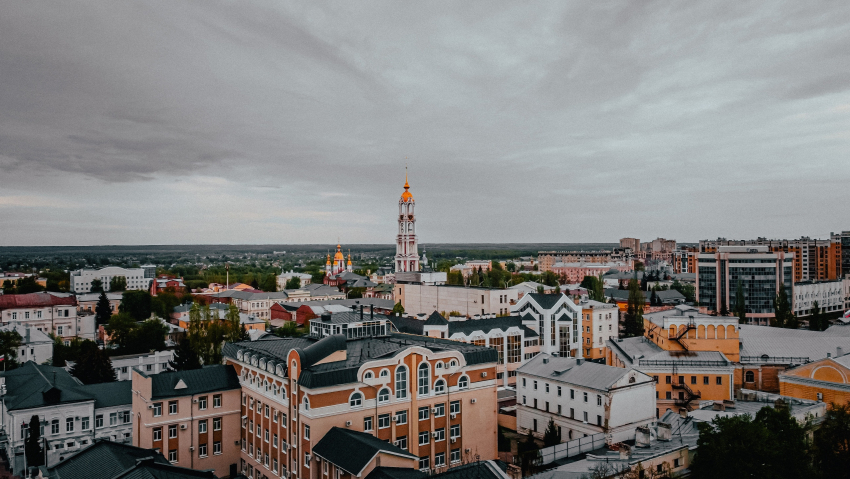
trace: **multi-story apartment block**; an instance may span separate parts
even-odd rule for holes
[[[804,237],[794,240],[771,240],[764,238],[758,238],[754,240],[727,240],[722,238],[715,240],[702,240],[699,244],[699,253],[714,253],[725,247],[736,246],[740,247],[763,246],[773,253],[784,252],[792,260],[794,269],[793,282],[821,280],[834,280],[842,277],[842,249],[840,236],[832,235],[829,240],[820,240]]]
[[[628,248],[632,250],[632,252],[636,252],[640,250],[641,241],[637,238],[621,238],[619,244],[622,249]]]
[[[774,300],[781,284],[785,288],[789,304],[794,302],[794,262],[795,254],[782,251],[769,251],[768,245],[750,245],[748,246],[719,246],[716,252],[698,254],[698,269],[696,277],[696,299],[699,304],[706,307],[711,311],[735,311],[737,286],[741,282],[746,306],[746,315],[749,321],[759,324],[767,324],[774,315]]]
[[[19,324],[9,324],[0,327],[0,331],[16,331],[21,337],[21,344],[17,352],[17,362],[22,363],[28,361],[32,361],[38,364],[42,364],[53,358],[53,351],[54,343],[53,339],[43,332],[31,327]]]
[[[25,471],[24,443],[28,433],[29,422],[33,416],[38,416],[41,424],[41,433],[45,443],[46,465],[53,466],[101,437],[117,442],[129,442],[132,429],[131,414],[130,383],[122,382],[84,385],[62,368],[38,365],[29,360],[14,370],[0,373],[0,387],[2,423],[7,425],[8,441],[5,446],[13,471],[17,473]]]
[[[501,289],[452,285],[403,284],[399,283],[394,285],[394,300],[401,303],[406,313],[411,315],[428,314],[434,311],[457,312],[466,316],[497,314],[502,315],[509,314],[513,305],[518,301],[519,291],[511,289]]]
[[[511,311],[522,318],[524,324],[537,332],[539,336],[540,352],[563,357],[581,355],[582,331],[582,309],[567,296],[563,294],[545,294],[531,293],[523,296],[515,305],[511,307]]]
[[[646,426],[655,421],[655,382],[652,377],[634,369],[626,369],[603,365],[578,358],[553,357],[543,353],[522,366],[518,372],[517,403],[517,431],[521,433],[529,432],[541,438],[550,420],[554,422],[562,442],[599,433],[606,434],[606,443],[611,444],[634,439],[635,428]]]
[[[126,280],[126,290],[145,290],[149,289],[154,276],[150,276],[150,267],[130,268],[125,268],[113,266],[109,266],[98,270],[92,269],[85,269],[75,270],[71,272],[71,291],[78,294],[91,292],[92,281],[96,279],[101,281],[103,289],[107,291],[109,290],[111,280],[116,277],[124,277]]]
[[[816,302],[821,312],[828,314],[834,317],[836,313],[841,312],[845,310],[845,283],[850,281],[846,279],[838,279],[840,280],[815,282],[809,281],[798,282],[794,284],[794,292],[793,305],[794,313],[799,317],[807,317],[813,314],[814,301]]]
[[[843,231],[839,233],[830,233],[830,240],[838,244],[840,248],[840,276],[845,279],[850,273],[850,231]]]
[[[241,409],[240,402],[242,397],[239,379],[232,365],[213,365],[194,370],[167,372],[151,376],[135,367],[132,371],[132,408],[136,422],[132,442],[133,446],[159,450],[170,463],[193,469],[213,470],[217,477],[236,476],[240,452]]]
[[[581,342],[582,356],[589,359],[604,359],[607,341],[619,337],[619,309],[617,303],[604,303],[592,300],[585,300],[578,303],[582,310],[582,337]]]
[[[578,251],[542,251],[538,252],[538,269],[543,272],[551,271],[553,265],[559,262],[564,263],[608,263],[618,261],[628,261],[624,249],[618,250]]]
[[[517,316],[486,317],[481,319],[461,321],[448,321],[435,311],[426,321],[406,317],[392,316],[388,318],[399,332],[449,339],[491,348],[497,350],[499,361],[496,376],[497,381],[506,386],[515,384],[516,371],[525,361],[538,354],[539,350],[538,334],[532,329],[525,325],[521,317]]]
[[[76,306],[76,301],[73,296],[67,296],[41,292],[37,293],[0,295],[0,324],[6,325],[11,324],[27,326],[48,334],[52,334],[68,343],[74,338],[95,339],[95,320],[93,315],[78,316]]]
[[[450,340],[389,332],[392,325],[376,318],[374,323],[348,329],[347,323],[327,325],[340,333],[323,337],[275,338],[224,345],[225,361],[236,368],[243,387],[242,406],[242,447],[241,472],[251,477],[321,478],[329,470],[321,455],[315,455],[313,449],[335,427],[369,434],[413,455],[420,469],[443,470],[473,456],[488,460],[497,457],[496,384],[497,352],[492,349]],[[358,471],[346,470],[335,477],[351,478]]]

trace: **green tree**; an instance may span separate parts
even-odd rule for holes
[[[506,263],[505,269],[509,272],[515,272],[516,270],[516,265],[514,262],[510,262],[510,261]]]
[[[691,464],[692,477],[696,479],[739,479],[757,477],[783,479],[811,477],[805,429],[790,415],[787,408],[778,408],[764,407],[754,417],[743,415],[716,418],[710,423],[699,423],[700,435],[695,459]]]
[[[109,288],[111,292],[126,291],[127,281],[125,276],[115,276],[111,278]]]
[[[645,266],[643,262],[639,261],[635,261],[634,264],[634,270],[637,271],[643,271],[645,270]]]
[[[18,365],[17,358],[17,351],[20,347],[22,343],[22,338],[18,332],[14,330],[8,330],[6,331],[0,331],[0,355],[4,355],[4,369],[7,370],[15,369]]]
[[[152,311],[152,296],[147,290],[138,290],[136,291],[127,291],[123,293],[121,302],[119,306],[119,312],[126,313],[130,315],[136,321],[143,321],[151,317]]]
[[[544,447],[548,447],[556,445],[560,443],[561,439],[556,426],[552,418],[551,417],[544,434],[543,439]]]
[[[110,359],[107,352],[98,348],[96,344],[92,340],[81,343],[80,353],[79,357],[71,369],[70,373],[85,384],[91,384],[116,381],[117,378]]]
[[[91,283],[91,292],[94,293],[100,292],[104,291],[102,283],[102,281],[98,279],[93,279]]]
[[[166,349],[165,339],[170,329],[167,324],[158,319],[150,319],[137,324],[132,333],[132,341],[131,345],[128,349],[128,353],[132,353],[152,351],[161,351]]]
[[[301,287],[301,282],[300,277],[295,276],[286,281],[285,288],[286,289],[300,289]]]
[[[394,306],[392,312],[394,314],[404,314],[405,312],[404,308],[399,300]]]
[[[735,310],[740,324],[746,324],[747,320],[746,315],[746,301],[741,280],[739,279],[737,283],[735,299]]]
[[[33,415],[30,420],[28,427],[28,433],[25,442],[25,451],[26,463],[28,467],[36,467],[44,465],[44,450],[41,441],[41,425],[39,415]]]
[[[545,271],[541,277],[541,281],[544,285],[553,287],[559,284],[559,278],[554,272],[550,271]]]
[[[109,344],[123,352],[130,346],[135,338],[135,330],[137,327],[137,322],[129,313],[121,312],[112,316],[105,327],[105,331],[109,336]]]
[[[25,294],[44,291],[46,289],[37,282],[37,278],[33,275],[19,279],[16,283],[16,290],[17,294]]]
[[[277,287],[276,276],[270,273],[270,274],[263,275],[261,284],[260,285],[260,289],[266,292],[277,292]]]
[[[832,478],[847,477],[850,470],[850,405],[842,404],[831,404],[819,428],[814,432],[813,443],[813,457],[814,467],[822,478]]]
[[[725,299],[725,295],[724,294],[721,298],[721,305],[719,313],[720,316],[729,316],[729,311],[727,307]]]
[[[809,321],[809,329],[815,331],[821,331],[825,330],[829,327],[829,323],[822,311],[820,307],[818,301],[812,301],[812,312]]]
[[[181,371],[199,369],[202,367],[200,360],[200,358],[187,339],[182,338],[175,349],[173,359],[169,363],[169,369],[175,371]]]
[[[183,302],[191,302],[191,296],[186,296],[185,293],[181,299],[174,292],[167,292],[162,292],[151,298],[151,309],[154,314],[166,321],[170,320],[175,307],[179,306]]]
[[[642,315],[644,310],[646,300],[637,280],[633,278],[629,283],[629,293],[627,303],[627,309],[624,316],[625,330],[626,337],[634,337],[643,335],[644,330],[643,319]]]
[[[101,291],[97,304],[95,308],[95,316],[97,325],[104,325],[108,323],[112,315],[111,305],[104,291]]]
[[[299,335],[297,324],[293,321],[286,321],[284,325],[274,330],[273,334],[280,337],[294,337]]]
[[[538,466],[540,465],[540,453],[536,443],[530,432],[529,432],[525,440],[517,443],[518,454],[520,457],[520,465],[523,477],[526,477],[533,474]]]
[[[771,319],[771,326],[778,327],[789,327],[789,321],[791,318],[792,313],[786,290],[784,284],[780,283],[779,287],[775,296],[774,302],[774,318]]]
[[[186,339],[191,347],[197,354],[204,364],[217,364],[222,362],[222,348],[225,341],[232,342],[241,340],[242,334],[242,327],[238,309],[231,304],[224,318],[220,318],[217,312],[212,312],[207,304],[201,307],[195,302],[190,310],[189,314],[190,318]]]

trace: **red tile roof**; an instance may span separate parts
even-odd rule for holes
[[[60,305],[77,305],[76,300],[73,296],[65,297],[61,297],[42,292],[37,293],[21,294],[14,294],[0,295],[0,311],[8,309],[42,307]]]

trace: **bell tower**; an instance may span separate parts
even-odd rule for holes
[[[415,202],[413,197],[409,190],[410,189],[406,172],[404,190],[399,201],[399,210],[397,240],[397,248],[395,258],[395,272],[414,272],[419,271],[419,266],[418,243],[415,231],[415,223],[414,208]]]

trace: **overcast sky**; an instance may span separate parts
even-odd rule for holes
[[[397,205],[408,163],[420,242],[614,242],[625,236],[678,239],[825,236],[850,224],[850,2],[505,2],[269,2],[153,1],[52,2],[3,1],[0,23],[0,245],[67,245],[214,243],[336,243],[393,243]]]

